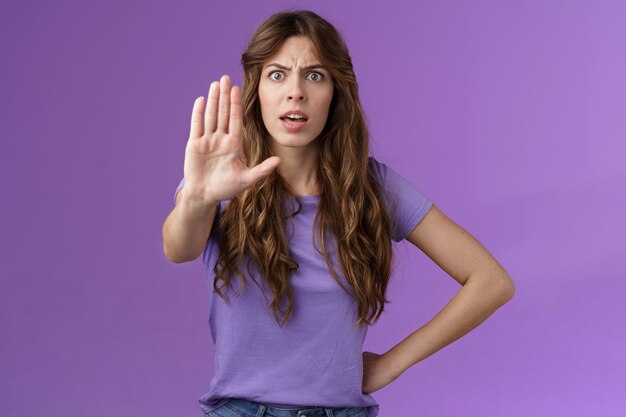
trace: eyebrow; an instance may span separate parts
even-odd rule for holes
[[[286,70],[290,70],[291,69],[287,67],[277,63],[271,63],[267,65],[266,64],[265,68],[272,67],[270,66],[276,67],[280,69]],[[312,65],[306,66],[301,69],[305,70],[316,69],[318,68],[325,69],[323,65],[319,64],[314,64]]]

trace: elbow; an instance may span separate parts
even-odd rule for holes
[[[165,256],[170,262],[178,264],[182,262],[181,261],[169,254],[166,247],[164,245],[163,250],[163,252]]]
[[[196,258],[190,259],[187,257],[183,256],[175,250],[174,246],[165,231],[165,226],[162,233],[163,252],[166,258],[171,262],[176,264],[180,264],[194,259]]]
[[[189,261],[186,259],[184,259],[174,254],[169,252],[167,247],[164,243],[163,248],[163,252],[166,258],[171,262],[176,264],[180,264]]]
[[[500,288],[501,299],[503,304],[511,300],[515,294],[516,291],[514,283],[510,276],[506,273],[498,279],[498,285]]]
[[[511,278],[505,270],[497,274],[478,274],[472,275],[468,281],[482,286],[485,295],[491,298],[493,302],[502,305],[511,300],[515,294],[515,286]]]
[[[164,254],[167,259],[171,262],[176,264],[180,264],[196,260],[203,252],[183,255],[175,253],[168,252],[168,248],[164,243],[163,250]]]

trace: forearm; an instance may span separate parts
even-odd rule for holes
[[[443,309],[426,324],[411,334],[383,355],[396,375],[400,375],[407,369],[426,358],[466,334],[484,321],[494,312],[511,298],[514,290],[510,284],[510,278],[504,279],[485,279],[469,280],[446,305]]]
[[[168,216],[163,225],[162,233],[164,252],[167,258],[173,262],[180,263],[196,259],[202,252],[206,244],[216,212],[217,204],[206,206],[199,206],[194,204],[183,197]]]

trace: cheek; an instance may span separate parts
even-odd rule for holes
[[[330,91],[326,91],[320,98],[319,102],[321,107],[324,109],[324,114],[328,114],[332,100],[333,96],[333,90],[331,89]]]
[[[257,92],[259,103],[262,110],[265,106],[265,91],[263,87],[262,89],[262,85],[259,85]]]

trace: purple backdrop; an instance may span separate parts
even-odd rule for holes
[[[224,72],[241,82],[240,55],[254,27],[272,13],[287,7],[311,8],[335,23],[349,44],[373,138],[373,154],[417,185],[450,217],[480,240],[508,270],[518,287],[515,298],[474,331],[405,372],[398,380],[372,395],[381,403],[381,416],[626,416],[626,371],[623,297],[626,290],[626,145],[626,3],[619,1],[563,1],[307,2],[26,1],[4,0],[0,7],[1,58],[0,165],[3,197],[0,239],[0,415],[10,417],[202,416],[196,400],[207,388],[212,373],[213,351],[207,320],[209,295],[200,260],[179,266],[168,262],[162,253],[161,225],[173,205],[173,192],[181,177],[192,103]],[[402,243],[389,297],[393,301],[366,339],[365,350],[383,353],[433,317],[460,287],[419,250]]]

